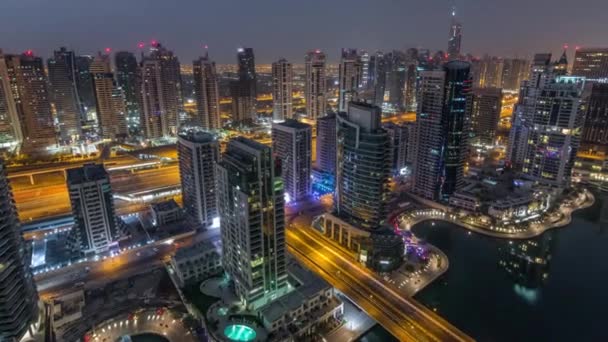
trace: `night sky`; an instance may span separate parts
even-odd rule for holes
[[[189,63],[200,54],[203,46],[208,44],[211,57],[219,63],[235,63],[237,46],[254,47],[257,63],[269,63],[283,56],[295,63],[302,63],[305,50],[316,48],[324,49],[332,62],[337,61],[340,47],[356,47],[370,50],[415,47],[446,50],[451,2],[446,0],[153,0],[0,0],[0,46],[7,54],[32,49],[37,54],[48,58],[55,48],[65,45],[82,54],[93,53],[104,48],[137,50],[137,42],[156,39],[174,51],[183,63]],[[463,51],[479,55],[487,53],[503,56],[530,57],[534,52],[549,51],[559,54],[562,44],[586,46],[608,46],[608,0],[457,0],[458,15],[463,24]]]

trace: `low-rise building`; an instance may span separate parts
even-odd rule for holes
[[[171,266],[175,271],[181,286],[191,281],[201,281],[207,278],[222,272],[221,263],[221,257],[220,253],[214,244],[209,241],[203,241],[189,247],[179,249],[171,259]]]
[[[51,302],[52,310],[53,328],[60,328],[65,325],[81,318],[85,305],[85,299],[84,290],[81,289],[76,291],[68,293],[53,299]]]
[[[155,203],[150,205],[152,220],[152,224],[155,226],[161,226],[173,223],[179,221],[182,217],[182,210],[173,198],[171,200]]]
[[[496,200],[491,202],[488,208],[487,214],[498,222],[505,223],[518,223],[538,217],[549,208],[552,196],[544,191],[540,190],[532,193],[515,197],[509,197]]]
[[[608,192],[608,155],[605,151],[589,150],[580,151],[577,155],[574,165],[572,177],[573,182],[577,182],[582,184],[589,185],[601,191]]]
[[[293,261],[288,267],[288,281],[293,288],[290,292],[260,309],[258,314],[263,323],[265,328],[272,336],[272,340],[281,341],[300,341],[317,332],[322,332],[323,327],[339,320],[343,314],[343,303],[336,297],[334,288],[318,276]]]

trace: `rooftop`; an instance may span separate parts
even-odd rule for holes
[[[108,179],[108,175],[105,169],[103,164],[99,164],[89,163],[90,164],[85,164],[81,167],[68,169],[67,172],[67,178],[69,183],[80,183]]]
[[[158,212],[175,210],[180,208],[176,201],[173,199],[172,199],[165,201],[151,204],[151,209],[157,212]]]
[[[179,138],[190,142],[199,143],[207,143],[211,142],[216,141],[216,137],[214,134],[201,130],[190,129],[190,130],[183,132],[179,134]]]
[[[273,124],[273,127],[278,126],[288,127],[291,128],[300,130],[307,129],[311,129],[311,126],[293,119],[288,119],[283,122],[281,122]]]
[[[209,241],[202,241],[189,247],[184,248],[180,248],[176,253],[174,257],[175,260],[179,261],[183,259],[187,259],[200,254],[212,251],[217,251],[217,250],[213,243]]]

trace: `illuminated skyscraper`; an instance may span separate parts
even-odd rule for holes
[[[237,296],[249,308],[258,308],[284,293],[287,287],[284,209],[284,190],[281,178],[281,162],[274,158],[271,148],[258,142],[241,137],[237,137],[229,142],[217,167],[218,173],[218,203],[220,215],[223,253],[223,266],[233,282]]]
[[[417,128],[417,145],[414,183],[414,192],[427,199],[445,201],[457,190],[463,185],[463,171],[468,148],[468,124],[470,112],[470,94],[471,90],[470,63],[459,61],[451,61],[444,65],[443,70],[422,71],[416,124]]]
[[[13,98],[15,101],[19,115],[22,133],[24,138],[23,149],[33,153],[39,153],[43,151],[45,147],[56,144],[55,130],[53,122],[44,66],[42,59],[33,55],[31,50],[21,55],[6,55],[5,59],[13,93]]]
[[[482,59],[473,60],[471,67],[471,75],[473,82],[473,87],[478,88],[500,88],[502,85],[502,80],[504,64],[502,58],[485,55]]]
[[[30,270],[30,252],[21,235],[20,225],[11,187],[7,178],[6,168],[4,162],[0,160],[0,207],[2,211],[0,219],[0,341],[20,341],[25,334],[33,335],[34,331],[32,324],[38,320],[38,296],[32,274]]]
[[[336,113],[328,113],[326,116],[318,117],[316,123],[317,134],[316,141],[316,168],[324,173],[335,176],[336,168],[336,151],[337,147],[336,138]]]
[[[273,121],[277,122],[293,118],[293,71],[292,64],[284,59],[280,59],[280,60],[272,64],[273,90]]]
[[[198,118],[202,127],[208,130],[216,130],[222,128],[221,123],[219,99],[218,78],[216,70],[215,63],[210,60],[207,53],[203,56],[193,62],[194,81],[194,85],[197,107]]]
[[[139,75],[138,64],[135,56],[133,53],[125,51],[120,51],[115,54],[116,79],[119,87],[122,89],[125,97],[125,104],[127,121],[136,133],[141,129],[140,124],[140,117],[141,113],[139,97],[141,90],[138,88],[140,84],[138,80]]]
[[[449,36],[448,47],[447,51],[449,60],[454,60],[460,58],[461,49],[462,29],[462,24],[457,20],[456,15],[456,10],[453,6],[451,14],[451,23]]]
[[[586,100],[587,104],[587,107],[582,138],[582,142],[586,144],[608,146],[608,84],[604,83],[596,83],[592,85],[590,94]]]
[[[104,55],[99,53],[90,65],[90,69],[95,97],[97,118],[100,133],[102,138],[113,140],[127,137],[126,111],[124,94],[121,89],[116,86],[113,73],[111,71],[109,55]]]
[[[196,223],[206,228],[212,226],[218,217],[218,212],[216,200],[216,172],[215,165],[219,158],[219,144],[215,136],[207,132],[190,130],[190,131],[179,134],[177,147],[179,162],[179,167],[182,190],[183,205],[187,215],[194,219]]]
[[[305,92],[306,114],[309,119],[314,120],[325,115],[326,113],[326,94],[327,90],[326,79],[325,58],[325,54],[319,50],[315,50],[307,53],[305,57]]]
[[[506,58],[508,59],[504,59],[502,79],[502,86],[503,90],[512,91],[518,91],[522,81],[528,78],[529,68],[529,61],[524,59],[510,58],[512,59]]]
[[[63,142],[70,142],[78,139],[81,134],[81,116],[76,85],[77,79],[77,73],[75,67],[75,57],[73,51],[68,51],[65,47],[61,47],[60,50],[54,51],[54,57],[47,61],[48,69],[48,76],[51,95],[51,100],[54,105],[59,125],[60,137]]]
[[[593,79],[608,78],[608,48],[581,48],[576,50],[574,62],[572,70],[572,75],[585,77],[589,79]]]
[[[80,106],[81,118],[82,122],[89,120],[88,113],[94,111],[96,102],[93,87],[92,77],[89,68],[95,57],[86,55],[75,56],[76,83]]]
[[[0,49],[0,144],[21,144],[23,140],[23,136],[16,103],[13,94],[11,87],[11,82],[5,57]]]
[[[151,47],[150,54],[143,59],[141,67],[141,81],[142,101],[143,105],[142,112],[142,127],[144,134],[147,139],[154,139],[166,136],[176,136],[180,123],[180,116],[183,111],[183,104],[181,84],[180,63],[176,56],[169,50],[156,41]]]
[[[411,139],[410,134],[410,128],[406,125],[401,125],[390,122],[382,125],[387,132],[390,138],[391,155],[392,165],[392,170],[394,174],[397,174],[406,168],[408,157],[408,149],[410,142],[407,140]]]
[[[230,88],[232,99],[232,119],[236,122],[251,122],[255,120],[257,116],[256,110],[257,90],[257,78],[255,68],[255,60],[252,48],[239,48],[237,51],[238,75],[238,80],[232,82]]]
[[[472,143],[486,145],[493,145],[496,136],[496,132],[500,118],[500,114],[502,106],[502,92],[500,88],[480,88],[478,89],[473,89],[471,105],[472,103],[470,122],[470,128],[473,135]]]
[[[356,49],[342,49],[341,54],[341,59],[339,69],[339,111],[347,111],[349,102],[357,100],[359,89],[361,84],[362,66],[361,59]]]
[[[311,188],[312,126],[302,123],[292,119],[288,119],[283,122],[273,124],[272,129],[272,134],[273,150],[275,157],[281,160],[282,170],[281,177],[282,175],[287,200],[296,201],[304,198],[310,194]]]

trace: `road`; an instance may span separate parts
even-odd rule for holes
[[[353,260],[351,256],[336,248],[317,232],[309,228],[299,227],[287,229],[286,238],[288,249],[297,259],[336,288],[344,293],[372,317],[401,341],[472,341],[471,338],[431,311],[411,298],[403,296],[386,284],[380,277]]]

